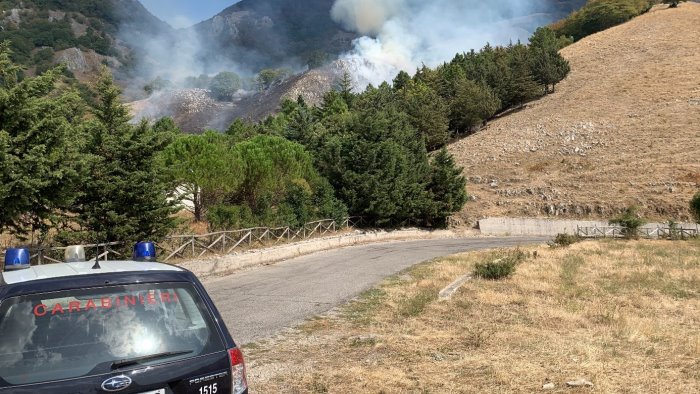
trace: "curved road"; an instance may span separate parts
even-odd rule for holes
[[[365,245],[321,252],[271,265],[259,267],[204,283],[207,290],[215,302],[237,343],[244,344],[274,336],[285,328],[294,326],[313,316],[323,313],[371,288],[386,278],[416,264],[438,257],[466,251],[514,246],[548,241],[542,237],[512,238],[470,238],[435,240],[407,241]]]

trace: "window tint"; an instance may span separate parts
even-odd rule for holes
[[[225,349],[221,340],[203,303],[191,284],[173,284],[139,285],[84,289],[19,297],[6,300],[0,305],[0,377],[11,385],[25,384],[76,377],[111,371],[113,362],[167,352],[187,352],[170,358],[139,362],[143,365],[166,362],[210,353]]]

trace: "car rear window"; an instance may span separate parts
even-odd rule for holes
[[[192,285],[187,283],[164,283],[105,287],[28,295],[4,300],[0,306],[0,376],[9,386],[72,378],[108,372],[118,367],[120,361],[131,360],[156,354],[171,353],[175,355],[137,361],[139,365],[149,365],[177,360],[224,350],[224,346],[205,305]]]

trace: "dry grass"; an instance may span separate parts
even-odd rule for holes
[[[560,216],[609,218],[628,205],[638,205],[649,219],[662,220],[673,218],[678,221],[689,219],[688,200],[700,189],[700,162],[698,158],[700,146],[700,4],[687,2],[675,9],[659,6],[627,23],[588,37],[564,49],[561,54],[570,61],[572,70],[568,78],[557,86],[556,93],[528,105],[526,109],[496,120],[485,130],[451,145],[450,149],[471,180],[467,190],[479,199],[467,204],[460,218],[462,222],[472,223],[483,216],[542,216],[553,206]],[[494,179],[499,181],[496,188],[489,186]]]
[[[383,393],[466,393],[489,392],[512,393],[541,391],[545,382],[556,383],[553,392],[588,391],[611,393],[687,393],[700,391],[700,241],[583,242],[566,248],[537,247],[538,257],[525,260],[512,278],[504,281],[470,281],[448,301],[436,301],[435,293],[456,278],[471,271],[475,263],[492,257],[486,252],[464,254],[425,264],[390,280],[332,315],[316,318],[297,330],[267,342],[253,344],[244,349],[249,363],[249,381],[254,392],[271,393],[341,393],[360,392]],[[568,389],[564,382],[584,377],[596,384],[593,389]]]

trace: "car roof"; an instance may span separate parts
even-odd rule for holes
[[[167,264],[152,262],[122,261],[99,261],[100,269],[93,269],[95,261],[89,261],[85,262],[61,263],[31,266],[29,268],[3,272],[0,276],[0,284],[14,284],[56,278],[72,276],[85,276],[110,273],[141,272],[152,271],[177,271],[184,272],[182,268]]]

